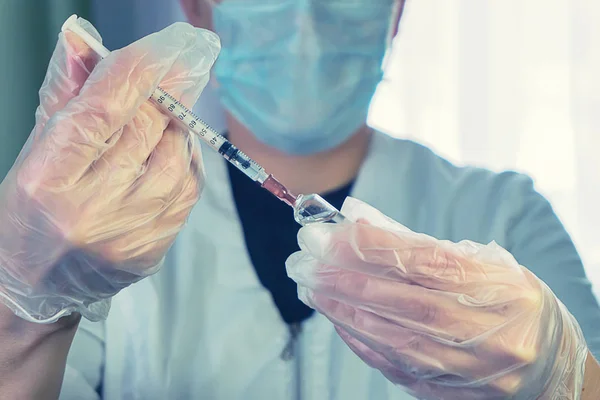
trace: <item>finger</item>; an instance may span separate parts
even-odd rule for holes
[[[129,242],[126,247],[130,256],[139,257],[144,257],[165,254],[174,241],[177,235],[185,225],[193,208],[199,199],[202,188],[200,181],[192,174],[190,174],[180,192],[166,209],[160,213],[157,217],[131,234],[139,238],[133,247]]]
[[[100,57],[84,42],[76,35],[71,32],[60,33],[56,47],[50,61],[45,78],[39,92],[40,103],[35,114],[36,124],[22,152],[23,158],[17,162],[23,162],[22,168],[19,168],[19,178],[20,185],[33,195],[39,186],[42,178],[41,173],[47,166],[47,159],[49,155],[47,149],[41,150],[40,136],[44,130],[49,119],[66,106],[69,101],[78,95],[81,88],[96,65],[100,61]],[[93,35],[98,35],[91,25],[87,30]],[[61,162],[55,158],[54,161]]]
[[[169,117],[158,110],[149,102],[141,105],[139,110],[133,119],[127,124],[121,128],[111,141],[111,145],[93,165],[94,172],[100,177],[113,177],[117,174],[122,182],[130,182],[138,178],[145,168],[145,164],[160,141],[170,121]]]
[[[169,73],[177,61],[183,58],[185,53],[202,48],[208,47],[204,33],[184,23],[177,23],[157,33],[147,36],[123,49],[114,51],[103,60],[89,77],[88,81],[75,100],[64,112],[74,118],[81,117],[78,123],[93,123],[95,139],[105,141],[118,129],[131,120],[141,105],[146,102],[161,81],[169,77]],[[209,63],[203,63],[201,67],[208,73]],[[211,48],[208,52],[213,53]]]
[[[459,393],[461,396],[450,398],[473,399],[489,399],[490,391],[481,389],[468,389],[444,386],[438,385],[429,380],[424,380],[404,372],[391,363],[381,354],[373,350],[362,342],[340,327],[336,326],[335,328],[339,335],[354,353],[356,354],[368,365],[379,370],[387,379],[394,383],[402,386],[411,394],[420,398],[443,398],[451,393]]]
[[[459,345],[420,334],[389,323],[385,319],[366,311],[360,310],[320,295],[308,292],[302,294],[303,298],[308,299],[309,303],[334,323],[366,347],[377,353],[388,361],[397,370],[394,374],[398,377],[410,377],[421,382],[426,381],[436,385],[465,387],[472,386],[478,381],[494,375],[501,371],[494,363],[487,362],[476,353],[468,351]],[[402,380],[401,384],[408,385],[410,380]],[[515,376],[510,376],[511,382]]]
[[[159,83],[163,80],[182,53],[198,46],[208,47],[209,43],[198,33],[199,31],[186,24],[180,23],[172,26],[156,34],[150,35],[123,49],[112,53],[95,68],[77,97],[71,100],[66,107],[55,115],[48,123],[45,134],[50,142],[46,148],[52,149],[47,159],[55,161],[61,149],[69,155],[74,154],[76,158],[70,164],[73,177],[81,176],[92,162],[98,159],[109,147],[106,142],[126,124],[131,121],[141,105],[146,102]],[[210,49],[206,51],[208,60],[212,57],[213,51]]]
[[[483,383],[479,385],[464,386],[448,385],[438,385],[428,381],[422,382],[423,381],[407,386],[409,393],[418,398],[425,399],[458,399],[481,400],[505,400],[513,397],[509,396],[507,392],[490,387]]]
[[[379,353],[373,350],[357,339],[353,337],[341,327],[335,326],[335,330],[342,339],[355,354],[364,362],[371,367],[379,370],[391,382],[405,386],[414,383],[416,379],[398,369]]]
[[[411,274],[416,273],[415,268],[422,268],[422,265],[415,265],[415,261],[437,267],[441,270],[447,271],[450,261],[442,253],[434,254],[434,241],[416,234],[401,236],[387,230],[371,225],[352,223],[346,224],[314,224],[301,228],[298,234],[298,240],[301,249],[308,252],[324,263],[354,270],[358,270],[377,276],[407,280],[411,280]],[[417,255],[422,255],[417,261]]]
[[[186,223],[191,211],[198,200],[203,186],[194,174],[191,172],[185,181],[181,191],[167,207],[154,218],[130,234],[138,238],[133,242],[126,240],[119,240],[115,247],[118,250],[125,251],[128,259],[149,260],[156,260],[160,255],[165,254],[174,241],[177,235]],[[143,273],[151,274],[156,271],[151,269]],[[118,253],[113,255],[122,259],[123,255]],[[136,263],[133,263],[133,267],[135,270]],[[142,264],[137,264],[146,269]]]
[[[477,396],[470,396],[475,393],[470,389],[442,387],[434,384],[430,381],[420,379],[397,368],[383,356],[370,348],[347,332],[342,328],[336,326],[335,328],[339,335],[355,354],[356,354],[368,365],[381,371],[384,376],[393,383],[403,386],[412,394],[420,398],[442,398],[452,393],[459,393],[466,396],[452,397],[450,398],[473,399],[489,399],[489,397],[482,397],[482,395],[489,395],[489,390],[478,390]],[[434,392],[438,396],[433,396]]]
[[[172,117],[163,112],[154,104],[148,102],[141,105],[139,110],[131,121],[123,127],[123,132],[113,145],[102,157],[105,162],[99,164],[109,168],[97,172],[112,175],[114,167],[135,174],[140,165],[146,161],[160,140],[163,132]],[[197,100],[208,81],[209,77],[208,71],[210,66],[207,61],[206,46],[203,42],[196,41],[191,43],[190,47],[181,52],[171,68],[160,83],[161,87],[190,108]],[[168,107],[168,101],[162,104]]]
[[[69,31],[59,34],[58,41],[48,67],[46,75],[39,92],[40,104],[36,112],[36,125],[42,128],[51,117],[58,111],[64,108],[68,102],[78,94],[87,79],[101,58],[77,35]]]
[[[470,341],[458,343],[431,335],[421,333],[393,324],[389,320],[374,313],[342,303],[317,292],[313,292],[305,288],[299,288],[299,294],[304,302],[322,313],[335,324],[346,330],[349,334],[380,355],[405,374],[422,380],[426,379],[433,384],[444,386],[452,386],[473,387],[483,380],[487,380],[490,390],[498,389],[504,393],[514,393],[523,383],[519,373],[512,372],[527,365],[526,360],[515,357],[516,353],[494,344],[482,336]]]
[[[356,223],[346,224],[314,224],[301,228],[298,234],[299,246],[324,263],[383,278],[414,283],[434,289],[453,291],[461,290],[464,285],[479,283],[486,281],[502,282],[507,278],[506,267],[485,264],[459,250],[456,244],[437,240],[425,235],[413,233],[396,233],[375,226]]]
[[[512,255],[493,242],[486,246],[468,241],[463,241],[459,243],[454,243],[447,241],[438,240],[427,235],[416,233],[390,218],[375,208],[355,198],[348,197],[343,204],[342,211],[348,219],[363,225],[371,225],[406,239],[408,244],[416,248],[424,248],[436,251],[445,250],[445,254],[440,254],[441,258],[439,262],[445,267],[446,263],[446,257],[452,256],[460,260],[467,260],[472,261],[474,265],[487,264],[486,274],[494,273],[489,267],[500,266],[505,267],[516,263]],[[429,275],[425,270],[424,275]]]
[[[90,193],[98,200],[88,204],[85,215],[78,215],[78,220],[87,222],[77,226],[78,232],[71,234],[87,242],[106,241],[128,232],[133,231],[155,219],[173,203],[179,194],[187,190],[199,192],[198,186],[203,182],[198,182],[198,167],[195,163],[199,156],[195,154],[199,150],[190,135],[184,133],[172,123],[166,130],[160,142],[147,162],[140,167],[137,179],[132,179],[128,171],[122,174],[117,170],[107,181],[98,180],[98,174],[91,170],[80,180],[82,186],[93,188]]]
[[[416,285],[406,284],[340,269],[336,267],[324,265],[315,260],[311,262],[304,259],[297,267],[289,266],[288,275],[300,285],[348,305],[370,311],[397,324],[415,331],[435,334],[450,340],[458,340],[450,331],[446,327],[478,317],[479,315],[456,302],[456,295],[432,290]],[[461,333],[465,330],[461,326]]]
[[[143,175],[138,178],[136,185],[140,190],[136,192],[141,201],[148,202],[151,198],[160,203],[163,210],[169,204],[183,191],[194,168],[193,160],[199,150],[193,136],[179,128],[173,120],[162,136],[160,141],[150,156],[147,162],[147,167]]]
[[[192,138],[188,144],[191,155],[191,161],[187,167],[186,171],[182,177],[183,183],[172,192],[173,198],[169,205],[161,214],[160,218],[156,220],[157,226],[176,227],[179,231],[187,219],[191,210],[198,201],[204,186],[205,179],[202,157],[198,144]]]
[[[358,199],[351,197],[347,197],[342,206],[341,212],[351,221],[377,226],[388,231],[400,233],[412,232],[411,230],[390,218],[374,207]]]
[[[119,269],[141,276],[147,276],[157,271],[160,266],[160,261],[185,223],[193,207],[199,199],[204,180],[201,153],[193,140],[173,126],[168,126],[148,165],[147,172],[138,179],[125,195],[119,198],[110,212],[105,211],[95,218],[88,218],[94,223],[81,232],[88,247],[95,248],[107,259],[117,264]]]
[[[76,243],[85,243],[86,248],[95,253],[100,254],[112,268],[142,277],[153,274],[160,268],[162,258],[174,241],[177,235],[183,227],[192,209],[199,197],[201,186],[199,175],[203,177],[199,164],[198,154],[193,154],[190,171],[181,186],[181,190],[170,201],[166,199],[159,204],[153,196],[147,191],[152,189],[147,187],[143,193],[132,188],[129,195],[101,207],[103,212],[89,217],[80,218],[88,222],[84,227],[76,226],[79,230],[70,236]],[[104,198],[110,202],[110,194]],[[166,146],[161,140],[159,147]],[[166,136],[172,136],[167,131]],[[182,136],[179,131],[176,136]]]
[[[78,35],[70,31],[59,33],[57,45],[51,58],[44,81],[40,90],[40,105],[36,114],[36,124],[42,126],[58,111],[65,107],[68,102],[77,95],[92,71],[101,59]],[[86,20],[79,18],[76,23],[98,41],[102,43],[102,39],[96,29]]]
[[[299,295],[303,301],[323,314],[332,322],[346,331],[370,348],[383,356],[398,369],[404,373],[419,379],[430,379],[447,373],[439,359],[429,356],[426,346],[431,345],[431,340],[413,331],[390,323],[372,313],[355,308],[309,290],[299,288]],[[463,356],[458,351],[456,356]]]
[[[200,95],[210,80],[210,71],[218,55],[220,48],[220,44],[218,36],[209,31],[201,29],[195,29],[196,40],[191,41],[185,51],[182,51],[171,69],[160,82],[160,86],[184,105],[190,109],[197,101]]]
[[[524,389],[528,384],[524,382],[519,373],[504,372],[495,376],[487,376],[481,375],[481,377],[468,382],[459,382],[452,376],[445,376],[433,379],[431,381],[421,382],[422,384],[408,386],[418,397],[436,399],[448,397],[454,399],[493,400],[513,399],[518,394],[522,394]]]
[[[526,304],[525,300],[490,296],[486,302],[468,300],[468,296],[456,293],[430,289],[417,285],[380,278],[323,264],[306,253],[301,252],[290,257],[286,263],[288,276],[299,284],[355,307],[371,311],[395,323],[417,331],[434,335],[456,342],[466,341],[503,325],[511,315],[518,315]],[[493,291],[493,286],[488,287]]]

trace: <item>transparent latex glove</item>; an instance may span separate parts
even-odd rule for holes
[[[132,283],[158,271],[165,255],[198,199],[204,180],[204,173],[198,144],[189,134],[176,126],[147,100],[158,85],[177,97],[189,107],[195,102],[209,79],[209,71],[220,49],[218,38],[213,33],[182,23],[178,23],[111,54],[102,61],[75,34],[61,33],[40,92],[40,105],[36,113],[36,124],[19,157],[0,187],[0,299],[18,315],[34,322],[51,322],[76,310],[92,321],[106,318],[110,305],[110,297]],[[98,39],[98,32],[87,21],[79,19],[79,23]]]
[[[507,251],[492,243],[486,246],[470,242],[451,243],[413,232],[364,203],[348,197],[341,211],[353,222],[338,224],[316,224],[303,227],[298,234],[301,250],[287,260],[288,275],[299,284],[298,293],[301,300],[331,319],[341,337],[356,354],[369,365],[380,370],[390,381],[405,387],[408,392],[421,399],[576,399],[580,397],[587,347],[577,322],[546,285],[518,263]]]

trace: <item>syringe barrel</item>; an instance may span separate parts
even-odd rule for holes
[[[262,184],[268,176],[262,167],[234,146],[224,137],[218,133],[198,117],[194,113],[163,89],[158,86],[151,96],[150,101],[155,104],[157,108],[169,116],[178,123],[181,127],[192,132],[207,145],[220,154],[237,168],[251,179]],[[72,14],[62,26],[62,31],[69,30],[76,34],[94,50],[97,54],[103,58],[107,57],[111,53],[102,43],[90,34],[77,23],[78,17]]]
[[[192,132],[207,145],[220,154],[228,161],[252,180],[261,183],[266,179],[267,175],[262,167],[236,147],[223,136],[218,133],[200,118],[163,89],[158,87],[152,95],[150,99],[160,110],[169,115],[184,128]]]

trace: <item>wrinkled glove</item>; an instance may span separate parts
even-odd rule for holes
[[[60,34],[40,95],[35,127],[19,157],[0,187],[0,299],[18,315],[33,322],[50,322],[75,311],[93,321],[105,318],[109,309],[111,296],[132,283],[157,271],[167,251],[184,224],[202,189],[204,174],[198,144],[189,134],[176,126],[147,100],[158,85],[177,97],[189,107],[194,104],[209,79],[209,71],[220,49],[218,38],[211,32],[194,28],[187,24],[178,23],[109,55],[103,61],[73,33]],[[79,19],[78,23],[99,40],[99,34],[87,21]]]
[[[576,399],[580,397],[587,354],[587,346],[577,322],[547,286],[529,271],[518,264],[511,254],[494,243],[486,246],[467,241],[454,243],[415,233],[358,200],[347,198],[342,211],[352,222],[340,224],[317,224],[304,227],[299,232],[300,250],[287,260],[288,275],[297,282],[300,299],[329,318],[341,337],[356,354],[369,365],[380,370],[389,380],[406,388],[408,392],[421,399]]]

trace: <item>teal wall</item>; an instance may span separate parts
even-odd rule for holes
[[[90,20],[90,8],[88,0],[0,0],[0,174],[1,181],[10,168],[33,127],[35,110],[38,104],[38,90],[41,84],[61,26],[68,16],[75,13]]]

